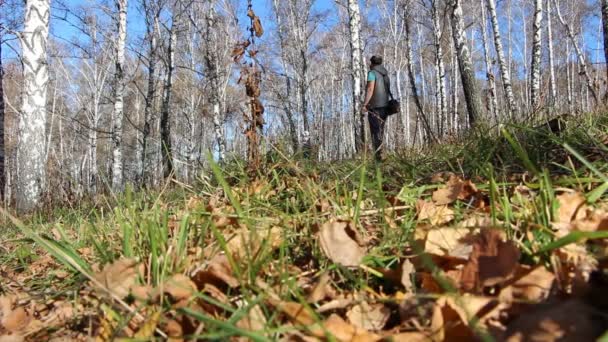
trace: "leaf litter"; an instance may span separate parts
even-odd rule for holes
[[[137,258],[119,257],[93,269],[92,281],[82,281],[43,251],[29,269],[10,264],[1,266],[2,275],[14,280],[3,287],[0,298],[0,341],[44,340],[54,338],[107,341],[123,338],[140,339],[160,338],[175,341],[217,339],[239,341],[259,340],[314,341],[460,341],[485,339],[515,341],[594,340],[607,330],[608,301],[596,299],[607,289],[604,273],[605,238],[581,238],[540,253],[542,240],[566,238],[575,232],[594,233],[608,231],[608,215],[599,203],[589,203],[584,193],[567,189],[555,197],[549,227],[538,228],[538,223],[525,221],[535,204],[542,199],[537,190],[519,184],[508,196],[521,217],[489,216],[490,195],[487,188],[448,173],[432,180],[446,183],[408,202],[386,200],[392,207],[372,211],[375,202],[365,197],[358,209],[343,207],[358,196],[328,201],[329,189],[313,190],[318,197],[309,204],[307,216],[267,218],[268,212],[254,206],[256,200],[297,203],[295,188],[319,189],[313,185],[282,182],[280,190],[259,179],[232,198],[226,194],[193,196],[171,215],[172,225],[161,254],[144,254]],[[386,240],[410,224],[415,230],[410,240],[386,244]],[[54,275],[46,291],[28,284],[52,270]],[[180,242],[181,220],[196,213],[185,241]],[[87,249],[85,260],[93,262],[100,252]],[[243,218],[233,199],[251,212]],[[61,282],[76,280],[68,290]],[[505,202],[493,208],[500,211]],[[384,221],[388,230],[378,227]]]

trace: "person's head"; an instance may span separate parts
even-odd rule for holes
[[[380,65],[384,64],[383,63],[383,58],[384,57],[375,55],[371,57],[370,62],[370,63],[372,67]]]

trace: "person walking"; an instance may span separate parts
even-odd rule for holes
[[[363,105],[363,110],[368,112],[368,118],[374,151],[375,161],[381,161],[383,153],[383,139],[386,120],[389,116],[388,111],[390,88],[390,79],[387,71],[383,64],[383,58],[380,56],[373,56],[370,60],[370,70],[368,74],[367,81],[366,96]]]

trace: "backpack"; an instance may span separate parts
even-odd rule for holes
[[[389,97],[389,101],[387,107],[387,114],[389,115],[393,115],[399,113],[400,113],[400,101],[396,100],[393,95],[390,88],[390,78],[388,77],[383,77],[385,84],[385,88],[387,89]]]

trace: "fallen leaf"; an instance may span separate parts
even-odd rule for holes
[[[125,298],[138,283],[138,278],[144,274],[143,264],[138,263],[136,260],[123,258],[118,260],[111,264],[105,266],[103,270],[93,277],[105,288],[101,290],[108,290],[120,298]],[[95,283],[93,287],[98,288]]]
[[[473,244],[473,250],[468,261],[463,270],[462,277],[462,288],[469,291],[475,289],[479,289],[490,286],[494,286],[506,281],[512,277],[517,268],[520,255],[520,251],[512,241],[503,241],[504,237],[504,232],[497,229],[482,229],[476,240]]]
[[[581,193],[575,192],[567,192],[560,195],[556,196],[556,200],[558,201],[559,205],[555,218],[557,223],[567,224],[571,222],[583,218],[578,215],[584,215],[585,211],[584,209],[586,201],[586,199]]]
[[[332,335],[339,341],[348,342],[371,342],[381,340],[380,336],[371,333],[365,330],[352,325],[343,320],[340,316],[333,314],[323,322],[323,328],[317,328],[313,330],[315,336],[322,338],[326,336],[325,331],[329,332]]]
[[[326,298],[329,289],[331,289],[331,285],[329,284],[331,280],[330,273],[326,272],[322,274],[317,283],[307,298],[307,302],[311,303],[315,303],[320,301]]]
[[[555,304],[539,306],[528,310],[508,325],[504,338],[500,340],[511,342],[528,341],[595,341],[605,330],[601,323],[599,325],[596,316],[596,312],[594,308],[582,301],[574,299],[563,302],[559,302]]]
[[[473,249],[472,244],[472,233],[470,229],[464,228],[441,228],[439,229],[433,229],[429,231],[426,237],[425,248],[425,252],[431,254],[440,255],[438,256],[448,255],[465,259],[469,257]]]
[[[418,214],[418,221],[428,220],[432,225],[436,226],[440,226],[450,222],[455,218],[454,211],[448,208],[447,205],[438,206],[431,202],[422,200],[418,200],[416,206]]]
[[[210,262],[206,270],[196,272],[191,279],[196,285],[199,290],[203,289],[206,283],[212,284],[218,287],[222,287],[226,285],[232,288],[236,288],[240,285],[239,281],[233,276],[233,272],[228,259],[225,255],[221,254],[214,257]]]
[[[177,303],[183,301],[187,301],[193,297],[197,291],[197,287],[191,279],[184,275],[180,274],[176,274],[170,278],[165,281],[162,287],[163,293],[168,294],[171,298],[173,303]]]
[[[458,177],[452,176],[448,182],[445,187],[437,190],[433,193],[432,198],[436,205],[445,205],[453,203],[458,200],[467,201],[471,199],[475,195],[479,192],[476,187],[470,180],[464,181]]]
[[[157,326],[161,317],[161,311],[157,311],[150,316],[144,323],[141,327],[133,337],[137,339],[149,339],[153,336]]]
[[[24,307],[16,305],[14,296],[2,296],[0,299],[0,331],[5,330],[9,333],[15,333],[22,332],[29,325],[33,318]]]
[[[347,267],[355,267],[359,265],[366,253],[364,249],[354,240],[355,233],[349,222],[337,221],[331,221],[324,224],[320,229],[318,235],[321,249],[327,257],[335,263]]]
[[[383,329],[387,322],[390,316],[390,311],[387,307],[380,303],[376,304],[369,304],[366,302],[361,302],[350,309],[346,314],[348,321],[356,327],[367,330],[378,331]]]
[[[503,301],[512,302],[514,299],[529,302],[541,302],[548,298],[556,278],[554,274],[550,272],[543,266],[539,266],[532,268],[525,266],[520,266],[511,284],[502,289],[499,296]]]
[[[259,305],[252,306],[244,317],[236,323],[237,327],[250,331],[260,331],[264,330],[267,324],[267,321],[261,308]],[[240,303],[239,307],[243,307],[246,306],[246,303]]]
[[[312,314],[308,308],[301,304],[293,302],[278,301],[271,299],[268,301],[278,310],[282,312],[290,318],[294,323],[305,326],[309,326],[314,324],[317,321]]]

